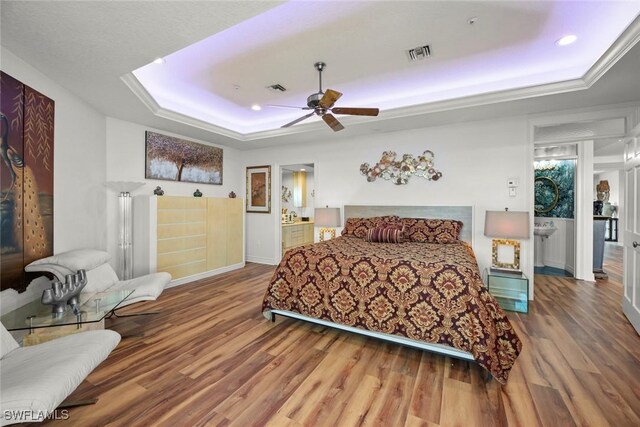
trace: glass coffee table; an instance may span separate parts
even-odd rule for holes
[[[29,330],[29,334],[33,334],[35,329],[56,327],[73,326],[80,330],[83,325],[101,322],[135,291],[133,290],[119,290],[107,292],[91,293],[80,293],[80,300],[75,311],[69,305],[63,313],[52,313],[52,306],[41,303],[40,299],[35,300],[23,306],[1,316],[0,320],[7,330],[12,331]]]

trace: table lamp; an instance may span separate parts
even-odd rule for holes
[[[509,211],[506,207],[504,211],[486,211],[484,234],[485,236],[494,238],[492,241],[492,260],[491,271],[504,272],[521,273],[520,264],[520,244],[518,240],[529,239],[529,212],[519,211]]]
[[[321,227],[319,231],[319,240],[323,242],[325,233],[330,233],[330,239],[335,238],[336,233],[335,228],[340,226],[341,224],[340,208],[329,208],[328,206],[324,208],[316,208],[315,210],[314,221],[317,226]]]

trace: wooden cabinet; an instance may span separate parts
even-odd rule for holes
[[[207,270],[212,270],[242,262],[243,258],[243,240],[242,213],[243,208],[242,199],[207,198]]]
[[[282,225],[282,250],[283,254],[289,249],[307,244],[310,244],[314,242],[314,222],[297,222],[295,223]]]
[[[136,219],[134,230],[134,263],[137,267],[135,275],[158,271],[170,272],[174,280],[196,275],[214,273],[218,270],[244,263],[244,224],[243,199],[217,198],[203,198],[168,196],[155,197],[139,196],[134,201],[134,212]],[[143,224],[145,215],[147,224]]]

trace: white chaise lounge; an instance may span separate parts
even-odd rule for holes
[[[154,273],[129,280],[121,281],[109,263],[111,257],[107,252],[91,249],[77,249],[34,261],[25,267],[26,272],[46,272],[55,275],[61,282],[65,282],[65,275],[74,274],[81,269],[86,270],[88,282],[82,292],[101,292],[128,289],[135,289],[134,293],[127,298],[120,306],[124,306],[138,302],[157,299],[171,280],[171,274],[164,272]]]
[[[101,362],[105,360],[110,353],[119,343],[121,337],[116,331],[104,330],[77,333],[30,347],[20,347],[3,325],[0,323],[0,426],[24,422],[34,422],[41,421],[59,406]]]

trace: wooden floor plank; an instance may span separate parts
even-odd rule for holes
[[[549,426],[582,425],[626,427],[640,425],[640,338],[622,314],[621,253],[615,246],[607,245],[604,270],[611,269],[610,279],[589,283],[561,277],[536,276],[536,300],[531,302],[529,313],[507,313],[524,346],[505,386],[485,379],[483,370],[474,364],[279,316],[275,324],[265,319],[260,311],[261,299],[275,267],[249,263],[243,269],[165,290],[157,301],[125,307],[122,312],[160,310],[160,315],[111,319],[106,326],[128,336],[72,395],[71,399],[100,398],[95,406],[71,408],[68,420],[47,420],[42,425],[85,426],[253,426],[354,426],[363,425],[404,426]]]

